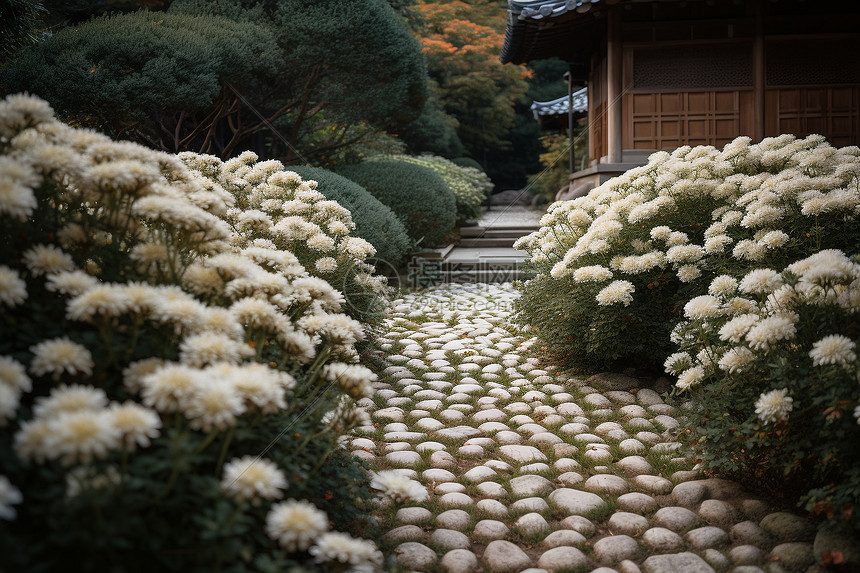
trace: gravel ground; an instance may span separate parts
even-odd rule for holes
[[[354,454],[367,460],[375,471],[396,470],[421,483],[429,494],[424,502],[380,502],[376,514],[387,532],[379,542],[401,570],[499,573],[571,571],[669,573],[822,571],[813,559],[814,524],[794,514],[778,511],[730,480],[704,478],[674,437],[681,427],[679,411],[638,380],[621,374],[605,374],[587,378],[570,377],[529,355],[535,341],[508,320],[517,292],[510,284],[445,285],[396,300],[379,341],[389,364],[373,398],[362,400],[375,424],[358,429],[350,443]]]

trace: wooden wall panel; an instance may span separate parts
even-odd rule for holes
[[[627,93],[624,108],[626,131],[624,141],[624,149],[657,149],[670,150],[682,145],[712,145],[720,147],[742,134],[750,134],[754,126],[753,109],[753,94],[751,90],[731,91],[664,92],[656,93]]]
[[[765,93],[765,136],[772,136],[787,133],[802,137],[815,133],[825,136],[830,143],[837,147],[860,144],[860,86],[816,86],[814,87],[784,87],[767,89]]]

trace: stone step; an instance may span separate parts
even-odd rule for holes
[[[465,238],[461,239],[457,246],[467,248],[505,247],[513,247],[516,238],[512,237],[501,237],[497,238],[481,237],[474,238]]]
[[[460,236],[463,238],[485,238],[489,239],[504,238],[510,238],[517,239],[538,230],[534,227],[518,226],[516,227],[494,227],[490,228],[478,227],[464,227],[460,228]]]

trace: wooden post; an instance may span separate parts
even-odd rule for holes
[[[608,35],[607,67],[607,135],[608,163],[620,163],[622,159],[622,68],[620,28],[620,16],[619,7],[611,6],[608,11],[607,31]]]
[[[765,114],[765,64],[763,18],[763,2],[759,0],[754,3],[755,19],[755,34],[753,46],[754,117],[754,128],[753,139],[757,142],[764,138]]]
[[[568,87],[568,102],[569,106],[568,123],[570,149],[569,152],[569,169],[570,175],[574,173],[576,164],[575,161],[575,134],[574,125],[575,127],[573,104],[573,71],[572,66],[569,66],[569,72],[566,74]]]

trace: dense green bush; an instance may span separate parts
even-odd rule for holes
[[[452,162],[463,167],[471,167],[483,172],[483,169],[479,162],[474,159],[470,157],[458,157],[451,159]]]
[[[742,276],[734,273],[715,277],[707,293],[694,298],[685,305],[685,318],[672,333],[681,350],[665,360],[668,371],[678,376],[677,390],[690,398],[693,407],[686,413],[686,425],[696,431],[681,437],[694,448],[706,469],[729,473],[754,484],[776,485],[788,496],[799,496],[804,507],[830,520],[828,525],[849,528],[860,534],[860,485],[860,390],[858,379],[860,371],[856,353],[860,332],[860,267],[856,253],[851,260],[839,250],[824,250],[791,264],[781,271],[759,267]]]
[[[454,196],[443,179],[430,168],[390,159],[374,161],[368,161],[355,165],[344,166],[338,169],[338,173],[360,185],[395,212],[403,223],[411,239],[422,246],[437,246],[442,244],[456,223],[456,204]]]
[[[409,252],[411,247],[410,239],[403,225],[391,209],[378,200],[365,189],[356,183],[331,171],[317,167],[303,166],[291,166],[288,168],[300,174],[304,179],[317,181],[317,190],[330,199],[338,202],[350,211],[356,228],[353,234],[370,242],[376,249],[376,258],[386,261],[392,265],[397,266]]]
[[[705,470],[727,472],[755,484],[793,484],[782,491],[797,496],[807,508],[829,519],[829,525],[860,529],[856,507],[860,502],[860,457],[856,445],[860,439],[860,393],[857,358],[860,300],[860,148],[833,148],[819,135],[800,139],[786,134],[754,145],[740,137],[721,150],[706,146],[653,154],[648,163],[606,183],[583,198],[551,205],[541,230],[518,243],[529,251],[539,276],[526,284],[519,308],[520,318],[534,326],[542,342],[578,368],[613,367],[625,359],[652,366],[678,347],[663,363],[668,372],[678,375],[675,391],[690,399],[686,422],[692,431],[680,436],[700,454]]]
[[[532,325],[545,344],[570,366],[585,369],[616,367],[633,360],[641,367],[659,367],[671,348],[668,334],[681,317],[684,304],[692,297],[705,292],[710,279],[730,268],[742,272],[757,264],[777,268],[824,248],[845,248],[849,254],[857,251],[858,239],[852,206],[838,203],[852,177],[856,148],[833,149],[819,135],[801,139],[781,135],[751,146],[748,138],[739,138],[720,151],[711,147],[682,148],[652,155],[647,165],[632,170],[601,185],[582,198],[550,205],[540,230],[520,240],[517,247],[528,250],[538,277],[527,283],[518,308],[523,321]],[[817,200],[823,208],[806,207]]]
[[[458,220],[465,220],[477,217],[480,211],[480,206],[492,190],[493,184],[482,170],[460,166],[442,157],[425,154],[420,156],[399,155],[379,157],[379,159],[391,159],[428,167],[441,177],[455,197]]]
[[[355,401],[372,393],[373,372],[358,363],[356,344],[365,336],[365,325],[341,312],[346,301],[325,277],[350,275],[367,285],[366,295],[383,285],[361,268],[373,247],[350,234],[350,213],[274,162],[257,162],[251,153],[222,164],[217,158],[192,154],[170,155],[57,122],[46,102],[26,96],[11,96],[0,102],[0,241],[0,460],[0,569],[7,571],[232,571],[341,570],[344,545],[356,562],[380,568],[383,559],[373,543],[331,530],[331,524],[359,535],[365,532],[369,479],[356,459],[343,453],[340,440],[351,428],[371,422]]]

